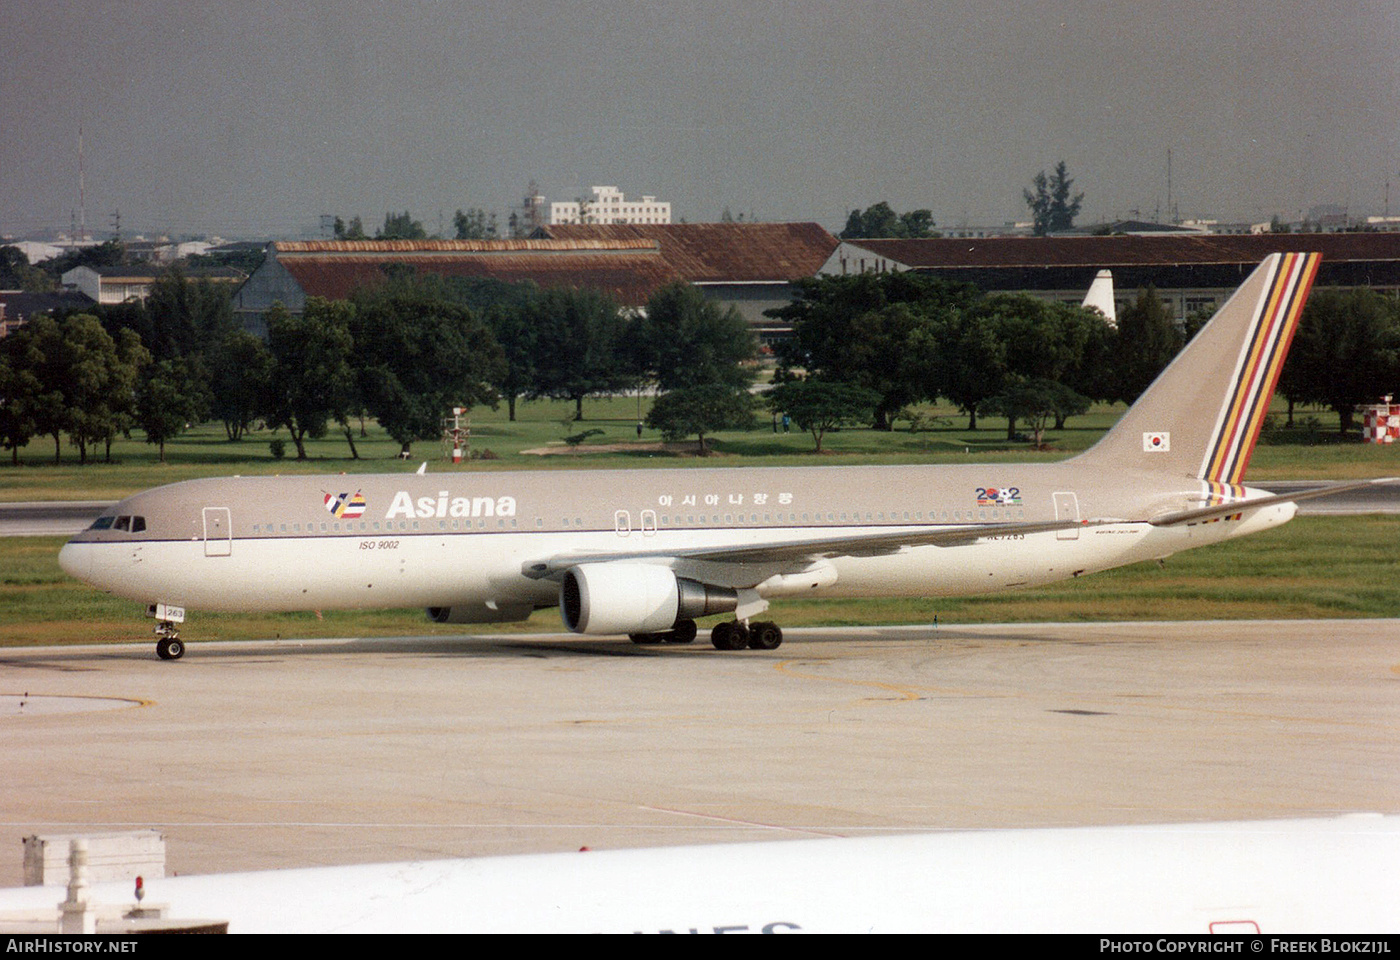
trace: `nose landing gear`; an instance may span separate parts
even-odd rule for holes
[[[161,660],[173,660],[181,658],[185,651],[185,645],[178,637],[178,629],[175,624],[169,621],[162,621],[154,628],[157,638],[156,652]]]

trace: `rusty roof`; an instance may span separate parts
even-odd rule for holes
[[[503,254],[527,252],[572,252],[658,249],[655,241],[633,238],[618,240],[586,239],[401,240],[276,241],[271,246],[279,258],[294,255],[342,254],[375,257],[390,254],[413,255],[450,254]]]
[[[819,224],[807,222],[786,223],[621,224],[603,225],[586,224],[552,225],[542,229],[557,240],[605,240],[615,242],[638,239],[656,242],[662,255],[684,280],[695,283],[786,281],[815,275],[840,242]]]
[[[1320,252],[1325,262],[1400,260],[1400,233],[1340,233],[1179,236],[1027,237],[967,239],[945,238],[917,239],[868,239],[845,241],[880,256],[914,268],[1076,267],[1109,267],[1256,263],[1273,252]]]
[[[306,295],[345,300],[358,288],[375,286],[385,281],[384,265],[401,264],[444,277],[486,277],[508,282],[532,281],[543,287],[583,287],[603,291],[627,306],[642,306],[658,288],[679,279],[676,273],[651,245],[632,249],[603,248],[560,250],[542,256],[533,247],[515,250],[459,251],[457,255],[422,255],[423,251],[353,251],[319,252],[306,256],[282,256],[279,249],[278,263],[291,274]]]

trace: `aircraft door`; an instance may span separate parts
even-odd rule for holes
[[[1056,519],[1078,521],[1080,520],[1076,494],[1072,492],[1055,492],[1053,495]],[[1057,540],[1079,540],[1079,527],[1057,530]]]
[[[657,530],[657,519],[656,512],[650,509],[646,509],[641,511],[640,519],[642,536],[654,536]]]
[[[630,512],[625,510],[617,510],[615,513],[615,532],[620,537],[626,537],[630,535],[631,531],[631,525]]]
[[[205,507],[203,511],[204,545],[205,557],[231,556],[231,517],[229,508],[221,507]]]

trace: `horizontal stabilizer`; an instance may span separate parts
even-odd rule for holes
[[[1329,496],[1374,485],[1400,482],[1400,477],[1392,477],[1333,484],[1292,493],[1237,500],[1189,510],[1173,512],[1153,518],[1149,523],[1160,527],[1171,526],[1283,503],[1296,502]]]

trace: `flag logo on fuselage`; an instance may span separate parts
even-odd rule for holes
[[[356,491],[353,496],[348,493],[342,493],[335,495],[328,493],[324,493],[324,503],[327,510],[338,519],[353,519],[361,517],[365,511],[367,504],[365,499],[360,491]]]
[[[1019,487],[977,487],[976,492],[978,506],[1013,506],[1022,504],[1021,492]]]

